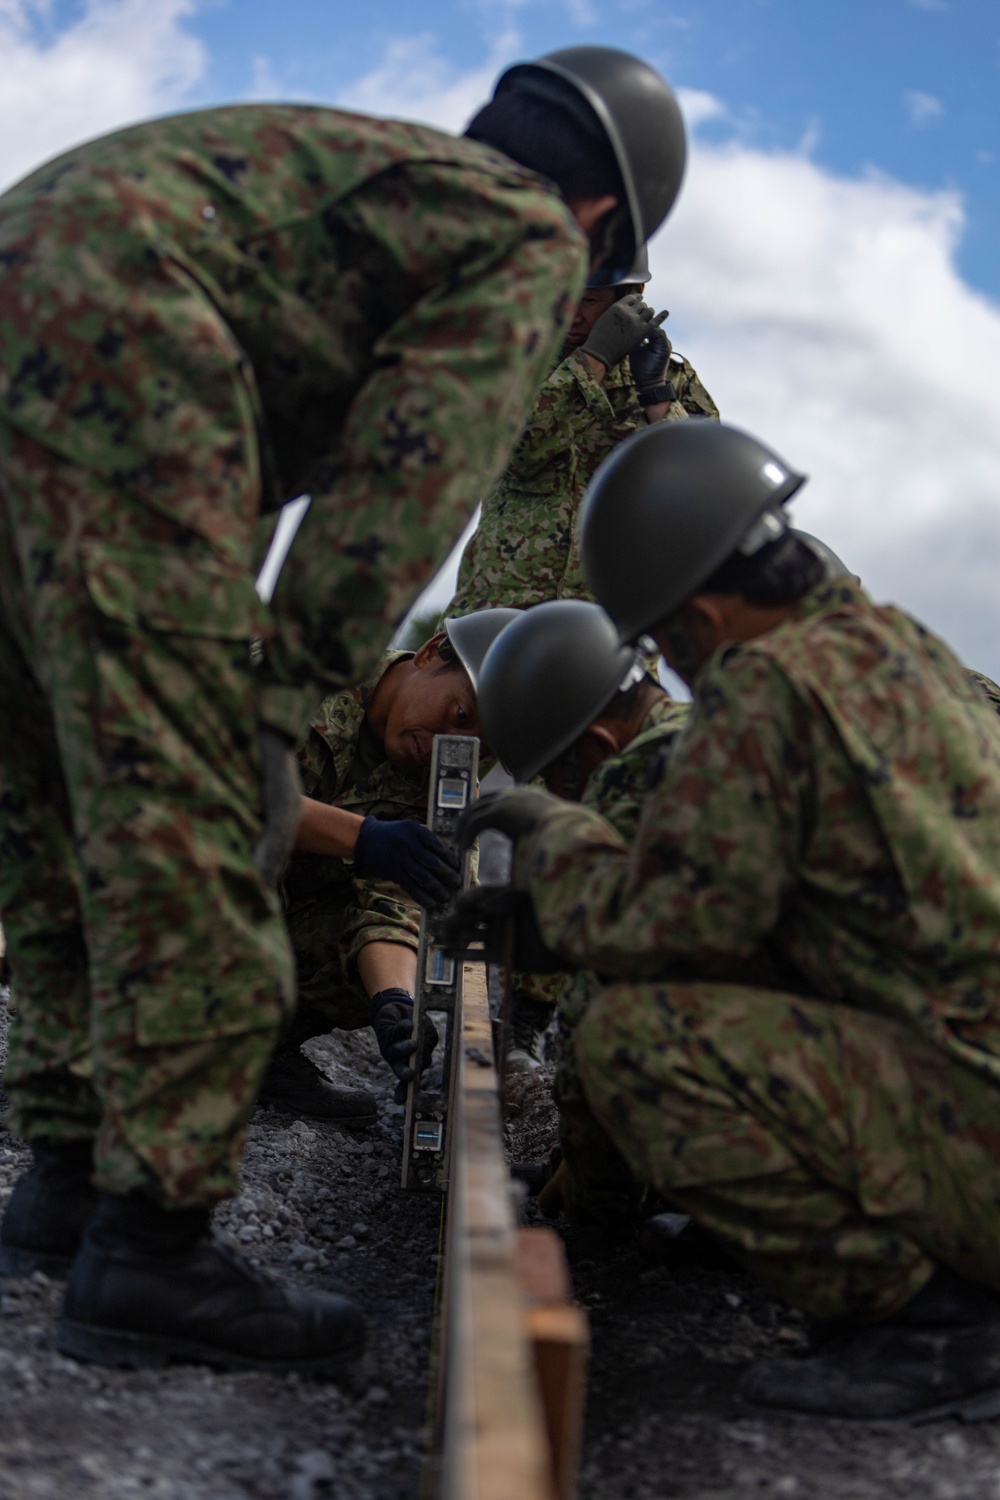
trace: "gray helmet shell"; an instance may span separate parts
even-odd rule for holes
[[[810,548],[819,558],[824,565],[826,580],[831,582],[844,577],[856,577],[838,555],[825,542],[811,534],[796,528],[791,528],[791,534]]]
[[[464,669],[471,680],[474,691],[478,691],[479,673],[486,654],[500,633],[524,612],[513,608],[494,608],[477,611],[466,616],[446,618],[443,627],[446,635]]]
[[[615,48],[591,45],[561,49],[529,62],[515,64],[502,75],[495,90],[498,95],[516,81],[527,82],[540,75],[558,78],[582,96],[601,124],[613,150],[625,188],[630,233],[615,248],[614,263],[602,268],[605,286],[627,278],[638,250],[663,222],[678,196],[686,163],[686,138],[682,116],[671,88],[657,71],[638,57]]]
[[[779,510],[806,480],[771,449],[742,430],[713,422],[692,420],[684,423],[656,423],[626,440],[601,464],[587,490],[581,510],[581,549],[585,576],[596,597],[614,621],[623,641],[633,640],[677,609],[742,543],[765,511],[776,517],[770,535],[761,535],[761,545],[786,527]]]
[[[518,781],[529,781],[568,748],[596,718],[626,678],[637,657],[631,649],[620,644],[612,620],[595,604],[580,600],[560,600],[543,603],[523,612],[497,639],[482,664],[478,692],[478,715],[491,750]]]
[[[618,285],[624,288],[630,285],[640,285],[645,286],[651,279],[651,274],[648,256],[648,245],[644,242],[638,249],[631,269]],[[598,272],[587,280],[587,289],[598,289],[603,288],[608,284],[602,272]]]

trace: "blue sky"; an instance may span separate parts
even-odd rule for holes
[[[152,115],[213,103],[265,98],[311,99],[460,129],[506,63],[581,40],[619,44],[652,60],[677,86],[689,128],[691,162],[678,206],[651,248],[651,300],[670,311],[668,334],[694,363],[727,419],[758,434],[812,478],[795,503],[797,523],[828,540],[879,597],[902,603],[953,643],[967,662],[1000,679],[1000,173],[1000,4],[995,0],[481,0],[325,0],[0,0],[0,187],[76,142]]]
[[[376,67],[394,39],[433,36],[433,50],[457,69],[476,68],[499,40],[514,33],[524,55],[579,41],[608,42],[641,52],[684,88],[707,91],[725,102],[730,114],[713,128],[717,136],[735,133],[763,148],[805,148],[819,163],[852,176],[871,169],[923,188],[958,188],[968,217],[957,263],[969,281],[1000,297],[1000,7],[995,0],[713,0],[708,3],[620,0],[503,4],[378,0],[353,5],[312,0],[210,0],[191,17],[187,26],[206,43],[210,62],[198,94],[210,100],[242,97],[263,72],[285,90],[333,101],[358,78]]]

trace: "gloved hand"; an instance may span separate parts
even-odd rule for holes
[[[658,327],[628,355],[632,376],[638,389],[640,403],[645,406],[676,400],[676,391],[667,375],[672,346],[664,330]]]
[[[254,862],[264,884],[276,888],[294,843],[302,812],[300,776],[292,742],[276,729],[262,724],[260,728],[260,747],[262,774],[263,828],[254,851]]]
[[[482,945],[484,955],[489,962],[500,966],[511,959],[514,968],[523,973],[540,974],[569,971],[577,967],[546,946],[539,930],[530,896],[509,886],[478,886],[461,893],[438,927],[439,940],[446,951],[458,957],[473,944]],[[508,943],[511,921],[514,925],[512,952]]]
[[[530,832],[553,810],[564,804],[561,800],[538,788],[521,786],[507,791],[486,795],[471,804],[462,817],[459,827],[459,839],[463,848],[468,848],[485,829],[493,828],[514,840]]]
[[[354,870],[359,876],[393,880],[424,907],[441,908],[462,883],[458,859],[430,829],[412,820],[380,820],[369,814],[361,823],[353,853]]]
[[[617,364],[638,345],[668,316],[667,311],[654,316],[653,309],[646,304],[640,294],[633,293],[612,304],[596,321],[581,349],[610,368]]]
[[[390,988],[376,993],[370,1000],[370,1024],[375,1034],[381,1055],[388,1064],[399,1081],[396,1097],[397,1104],[405,1097],[406,1086],[416,1074],[410,1060],[417,1047],[413,1034],[413,998],[406,989]],[[420,1071],[429,1066],[438,1038],[436,1030],[429,1019],[425,1017],[423,1054],[420,1061]]]

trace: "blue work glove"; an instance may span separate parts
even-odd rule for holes
[[[410,1059],[417,1048],[413,1034],[413,997],[403,988],[389,988],[372,995],[370,1002],[370,1024],[375,1034],[381,1055],[388,1064],[399,1081],[396,1102],[402,1102],[406,1086],[416,1074]],[[428,1018],[424,1020],[424,1046],[420,1066],[422,1070],[429,1065],[438,1039],[436,1030]]]
[[[369,814],[363,821],[358,833],[353,854],[354,872],[362,877],[391,880],[398,884],[415,900],[425,907],[442,908],[462,883],[458,858],[425,826],[409,819],[383,821]]]

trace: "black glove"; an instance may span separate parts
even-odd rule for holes
[[[629,353],[629,362],[632,375],[638,389],[640,404],[645,406],[676,400],[676,391],[667,374],[672,347],[663,328],[655,328],[644,341]]]
[[[459,840],[463,848],[468,848],[485,829],[493,828],[515,841],[520,837],[531,832],[553,810],[564,805],[561,799],[534,787],[516,787],[510,790],[482,796],[465,811],[459,825]]]
[[[413,998],[406,989],[390,988],[376,993],[370,1000],[370,1024],[375,1034],[381,1055],[388,1064],[399,1081],[396,1102],[401,1102],[407,1085],[416,1074],[409,1060],[417,1048],[413,1034]],[[429,1019],[424,1017],[424,1046],[420,1066],[421,1070],[429,1066],[438,1038],[436,1030]]]
[[[515,969],[524,973],[540,974],[566,971],[577,967],[546,946],[539,930],[530,896],[509,886],[480,886],[461,893],[438,927],[441,946],[458,958],[473,944],[482,945],[483,955],[491,964],[502,965],[511,957]],[[511,920],[514,924],[513,953],[509,951],[508,939]]]
[[[260,731],[260,749],[262,774],[263,828],[254,850],[254,862],[263,882],[271,888],[276,888],[294,843],[302,813],[302,794],[298,765],[292,742],[278,730],[262,724]]]
[[[369,814],[361,823],[353,853],[354,872],[361,876],[394,881],[424,907],[441,908],[462,883],[458,859],[430,829],[412,820],[380,820]]]
[[[596,321],[581,349],[610,368],[617,364],[638,345],[668,316],[667,311],[654,316],[653,309],[644,302],[640,294],[633,293],[612,304]]]

